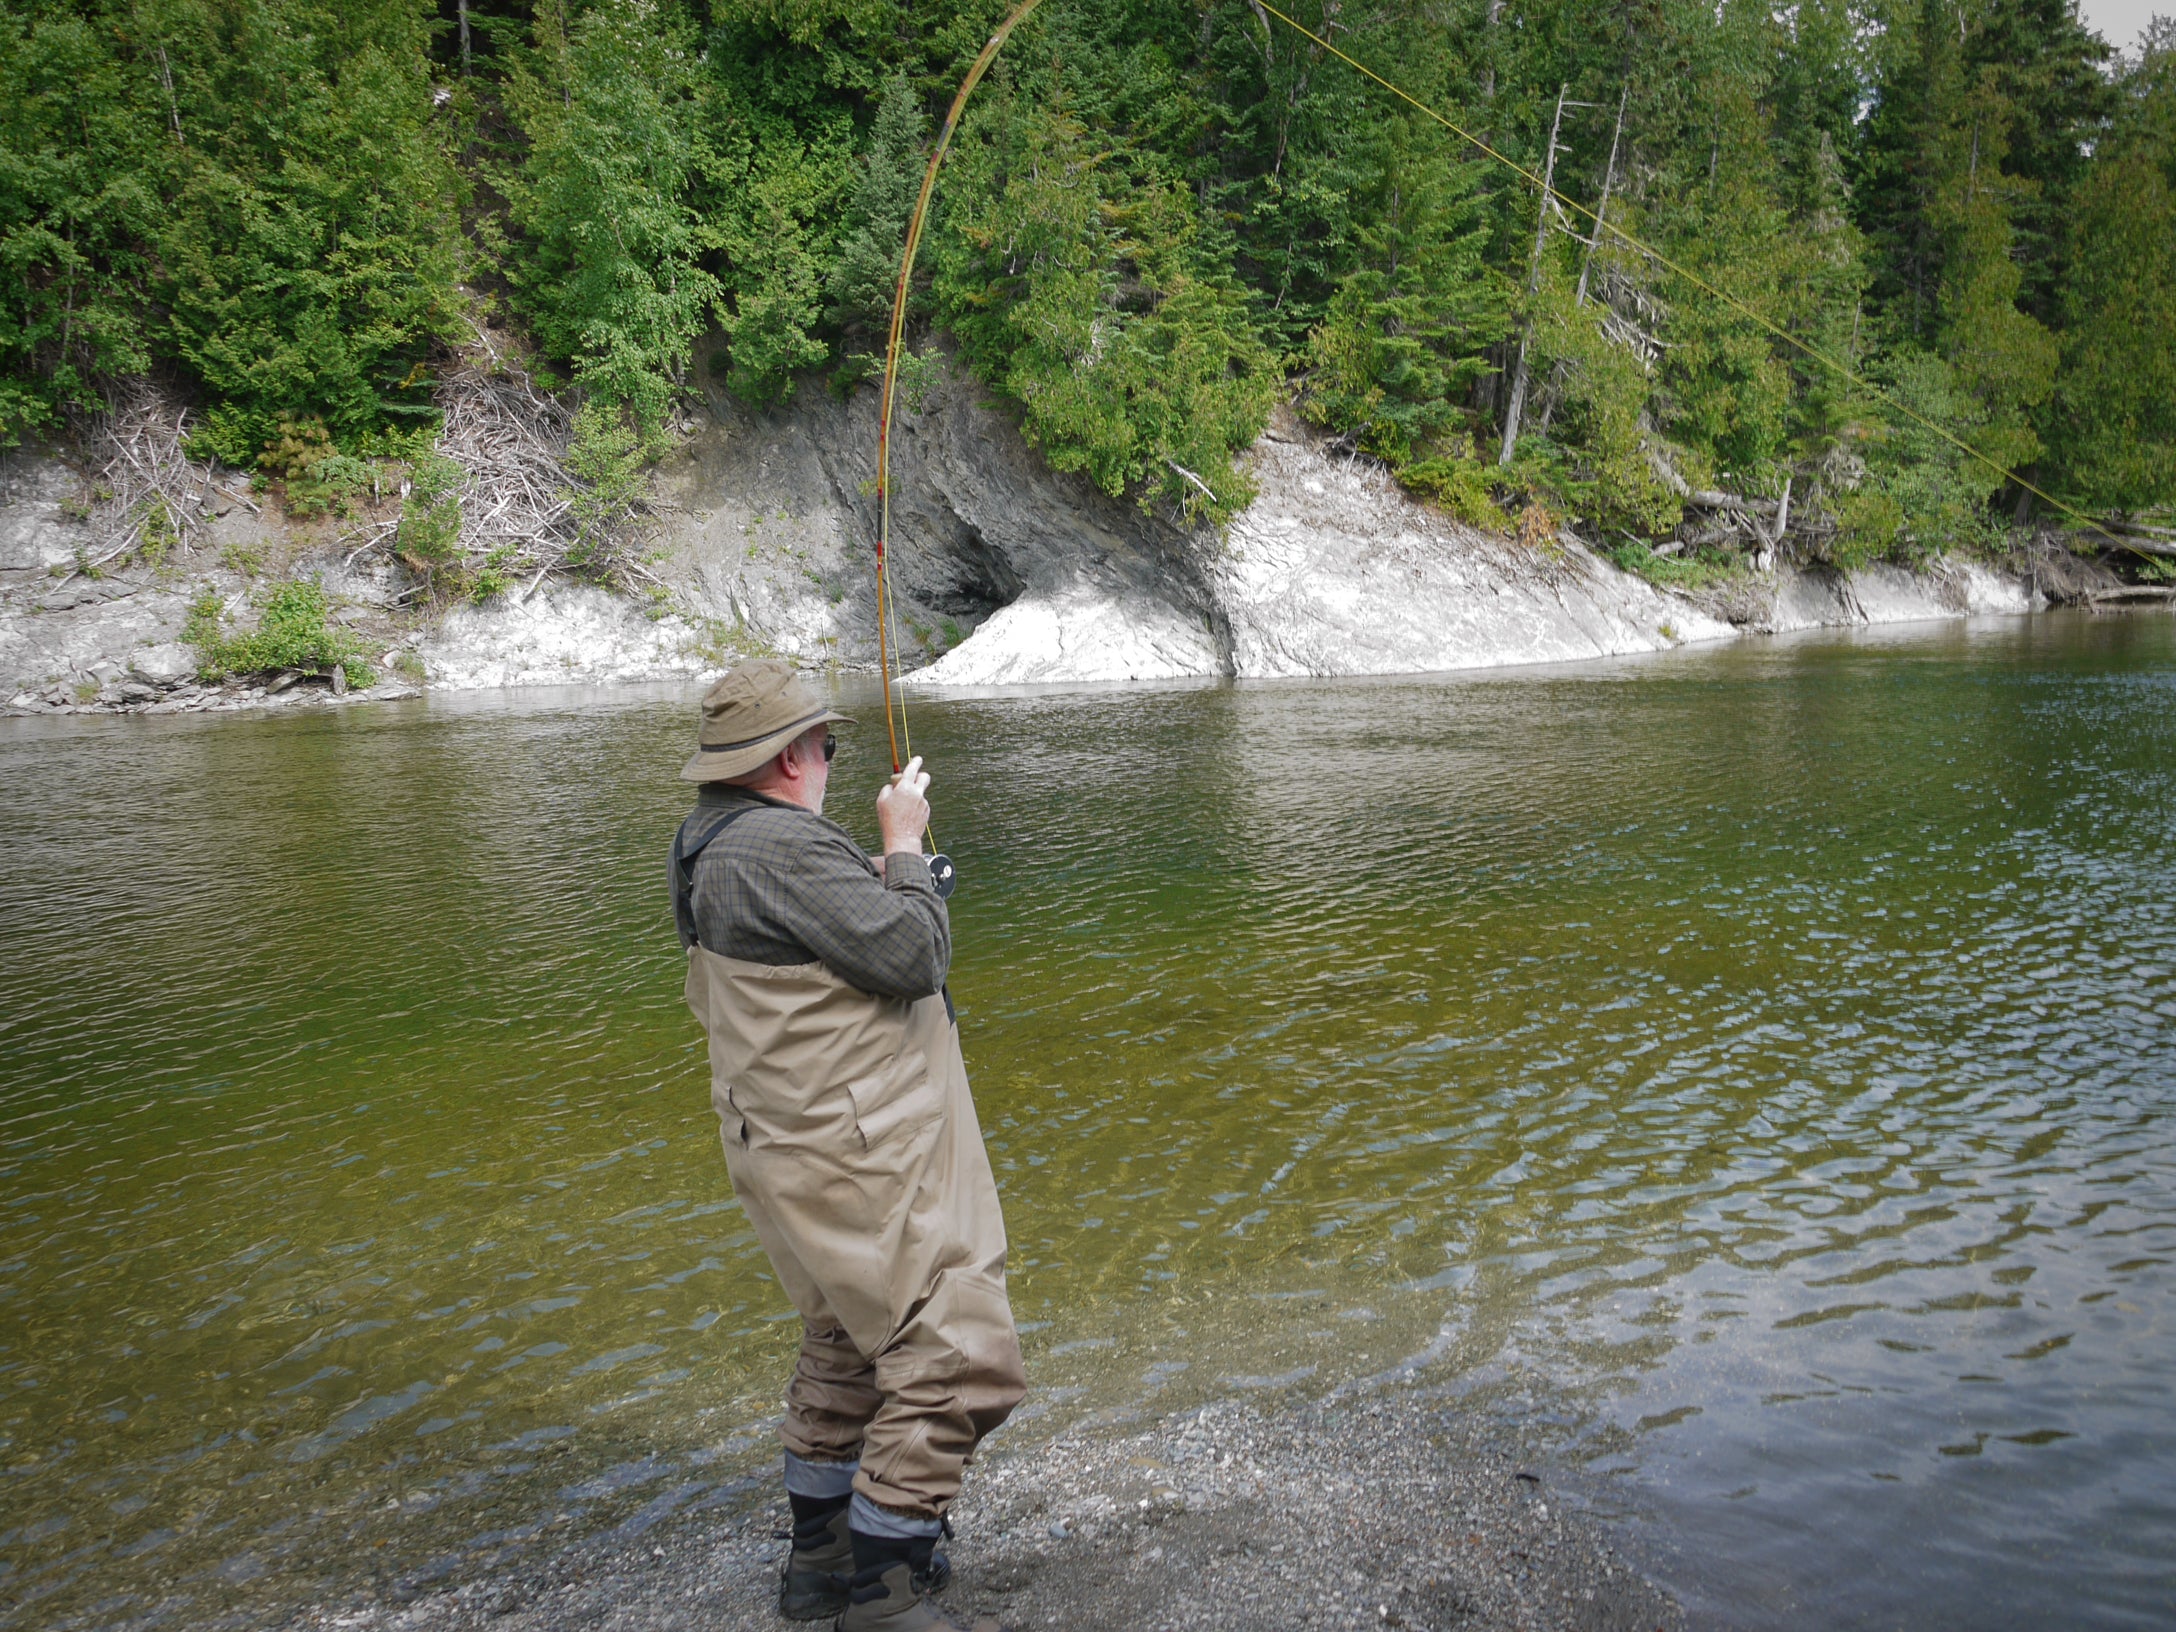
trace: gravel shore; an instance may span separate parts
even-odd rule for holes
[[[944,1602],[953,1615],[993,1614],[1020,1632],[1239,1632],[1396,1627],[1421,1632],[1569,1629],[1579,1632],[1677,1632],[1678,1607],[1618,1552],[1601,1523],[1568,1507],[1544,1467],[1522,1466],[1456,1410],[1420,1397],[1381,1398],[1266,1409],[1224,1400],[1129,1434],[1079,1430],[1040,1442],[1002,1442],[973,1472],[953,1516],[955,1580]],[[783,1632],[773,1604],[785,1505],[755,1497],[743,1512],[693,1519],[614,1550],[589,1544],[404,1605],[317,1612],[294,1625],[343,1632],[566,1632],[594,1628],[625,1632]]]

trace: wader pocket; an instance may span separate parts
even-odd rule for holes
[[[941,1101],[920,1065],[918,1054],[913,1062],[917,1069],[895,1069],[885,1074],[851,1081],[847,1086],[864,1149],[873,1149],[900,1130],[926,1122],[938,1112]]]

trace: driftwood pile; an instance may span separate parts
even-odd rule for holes
[[[462,468],[460,545],[466,556],[496,555],[529,577],[515,599],[524,600],[550,575],[578,568],[590,578],[659,583],[640,560],[639,544],[646,535],[648,510],[641,494],[603,507],[567,464],[576,411],[568,398],[539,390],[521,358],[496,343],[486,326],[470,323],[475,337],[439,375],[434,397],[444,416],[436,451]]]
[[[221,476],[212,465],[190,459],[183,450],[189,428],[189,412],[149,377],[135,376],[110,383],[103,411],[75,424],[76,437],[89,475],[88,520],[94,544],[74,572],[93,573],[152,543],[163,542],[186,548],[192,533],[206,523],[217,495],[256,511],[257,505],[242,492],[247,480]]]
[[[565,397],[541,390],[519,360],[500,351],[479,327],[477,346],[463,349],[439,375],[435,397],[444,419],[434,451],[461,467],[459,553],[471,567],[495,557],[498,567],[524,579],[514,596],[524,600],[554,573],[620,582],[659,582],[639,558],[649,516],[641,490],[613,504],[600,503],[567,463],[575,409]],[[185,549],[214,514],[237,504],[260,513],[248,477],[186,454],[193,416],[177,392],[146,375],[113,382],[103,411],[76,424],[76,439],[89,475],[89,518],[94,545],[74,571],[92,573],[159,544]],[[372,505],[362,524],[338,541],[349,564],[376,551],[398,552],[402,514]],[[403,480],[398,496],[405,501],[412,484]]]

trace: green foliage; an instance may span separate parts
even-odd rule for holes
[[[507,265],[523,311],[547,355],[569,363],[576,382],[608,403],[626,406],[646,433],[660,425],[683,379],[690,348],[720,305],[721,285],[701,261],[711,238],[688,201],[691,184],[712,155],[705,137],[694,31],[678,7],[639,0],[608,0],[579,10],[568,0],[544,0],[536,7],[530,47],[517,56],[505,90],[506,108],[527,141],[522,160],[495,175],[516,231]]]
[[[1190,513],[1228,514],[1252,495],[1230,456],[1258,435],[1278,390],[1273,358],[1253,328],[1243,290],[1219,266],[1186,193],[1127,173],[1096,148],[1085,125],[1061,102],[1000,97],[972,127],[954,162],[967,182],[939,249],[935,302],[970,363],[1023,409],[1023,428],[1057,469],[1083,471],[1114,496],[1138,486]]]
[[[163,495],[154,498],[140,521],[135,555],[142,564],[155,569],[163,566],[172,550],[179,543],[180,535]]]
[[[2013,211],[2032,188],[2000,169],[2006,153],[2007,108],[1986,93],[1968,96],[1969,141],[1962,121],[1950,135],[1948,162],[1927,213],[1945,242],[1944,269],[1936,300],[1943,346],[1957,385],[1977,403],[1977,447],[2003,466],[2022,469],[2038,457],[2042,445],[2029,416],[2052,392],[2059,347],[2044,326],[2018,306],[2025,275],[2014,251]]]
[[[508,570],[515,553],[515,545],[502,545],[490,551],[470,582],[468,594],[472,604],[482,605],[504,594],[511,584]]]
[[[1671,277],[1661,291],[1669,313],[1654,416],[1671,441],[1703,463],[1761,485],[1784,455],[1791,428],[1793,381],[1788,349],[1689,281]],[[1652,226],[1669,237],[1673,260],[1775,322],[1795,318],[1787,282],[1807,250],[1783,206],[1766,115],[1742,80],[1727,78],[1713,107],[1714,177],[1656,211]],[[1605,260],[1613,270],[1628,260],[1615,252]]]
[[[302,519],[317,516],[331,510],[345,514],[347,501],[372,481],[374,472],[369,462],[341,453],[321,420],[281,418],[274,434],[257,454],[257,466],[265,475],[284,479],[286,508]]]
[[[283,414],[320,416],[337,436],[361,434],[395,418],[431,418],[426,359],[433,343],[453,331],[464,258],[458,215],[465,189],[448,150],[452,135],[431,106],[425,15],[413,2],[265,0],[219,8],[173,0],[157,29],[160,72],[173,80],[172,112],[182,131],[155,240],[161,272],[153,286],[167,313],[165,342],[217,400],[260,421]]]
[[[148,246],[158,215],[161,176],[167,161],[124,64],[97,23],[83,16],[13,7],[0,16],[0,446],[10,445],[67,410],[94,407],[100,378],[140,371],[150,363],[151,325],[143,296],[151,268]]]
[[[331,512],[344,516],[348,513],[348,501],[372,483],[376,471],[370,462],[337,452],[311,464],[299,478],[291,479],[286,486],[287,506],[292,513],[305,517]]]
[[[1279,395],[1469,521],[1535,502],[1601,536],[1659,540],[1681,520],[1658,456],[1691,481],[1771,497],[1793,483],[1796,549],[1909,558],[1990,538],[2020,492],[1712,298],[1721,287],[1790,334],[1873,374],[2069,503],[2135,512],[2176,503],[2176,32],[2121,63],[2053,0],[1651,1],[1639,10],[1292,0],[1292,14],[1538,170],[1561,87],[1571,95],[1553,164],[1558,188],[1657,244],[1689,279],[1553,213],[1532,299],[1533,192],[1245,0],[1047,0],[1013,37],[956,135],[912,298],[912,358],[960,357],[1056,465],[1116,492],[1221,517],[1248,496],[1234,460]],[[583,560],[600,572],[702,350],[739,398],[776,405],[816,368],[849,393],[871,373],[935,112],[1005,9],[1000,0],[565,0],[469,5],[470,59],[430,0],[21,0],[0,17],[0,444],[97,408],[110,380],[160,367],[194,395],[193,453],[274,474],[299,513],[335,510],[388,461],[421,471],[435,434],[431,372],[480,300],[512,315],[587,403],[577,439]],[[490,594],[506,566],[462,562],[448,501],[410,491],[399,545],[449,591]],[[1501,435],[1510,358],[1524,339],[1533,381],[1511,467],[1474,463]]]
[[[2075,246],[2065,297],[2067,325],[2049,435],[2061,465],[2061,483],[2075,501],[2134,512],[2176,505],[2176,276],[2170,275],[2176,247],[2176,27],[2171,27],[2124,79],[2125,109],[2102,155],[2076,192]]]
[[[448,587],[463,588],[460,534],[464,520],[460,496],[467,474],[457,462],[438,454],[426,454],[411,464],[401,512],[393,537],[393,548],[403,565],[422,579],[432,595]]]
[[[823,303],[825,263],[822,216],[838,192],[839,153],[834,149],[811,149],[791,140],[771,140],[753,148],[733,192],[737,202],[716,227],[721,246],[734,264],[724,325],[730,341],[728,385],[740,398],[753,403],[780,403],[792,394],[795,373],[820,366],[830,355],[829,345],[817,335]]]
[[[11,438],[62,409],[94,407],[97,381],[172,359],[204,385],[221,416],[204,447],[243,465],[282,412],[320,415],[344,436],[431,412],[423,363],[433,342],[449,331],[464,257],[457,217],[465,189],[430,99],[426,11],[411,0],[242,0],[215,6],[196,0],[92,3],[65,17],[35,5],[0,22],[0,336],[0,437]]]
[[[455,460],[431,453],[417,460],[410,469],[408,487],[395,535],[396,550],[432,563],[457,559],[463,516],[460,496],[467,474]]]
[[[1986,503],[2002,483],[1999,475],[1945,438],[1900,415],[1894,423],[1869,430],[1863,480],[1835,503],[1840,530],[1827,549],[1832,562],[1848,569],[1878,558],[1921,562],[1953,546],[1988,547],[2000,536]],[[1984,433],[1986,410],[1963,383],[1956,368],[1941,356],[1905,347],[1882,360],[1879,381],[1901,404],[1968,444]]]
[[[1536,491],[1573,516],[1610,533],[1628,530],[1647,536],[1662,535],[1677,524],[1681,504],[1657,478],[1647,453],[1649,434],[1643,421],[1653,386],[1650,365],[1641,353],[1606,332],[1600,306],[1580,303],[1560,271],[1546,274],[1534,303],[1533,353],[1535,373],[1553,380],[1555,448],[1535,450],[1527,479]]]
[[[893,74],[884,83],[870,144],[846,215],[847,227],[827,282],[830,321],[846,330],[881,336],[888,330],[905,235],[925,167],[920,149],[924,120],[910,81],[903,74]]]
[[[1495,497],[1503,473],[1468,458],[1439,456],[1404,464],[1396,470],[1397,481],[1409,491],[1435,502],[1454,517],[1481,530],[1498,531],[1504,527],[1507,516]]]
[[[834,354],[826,317],[826,290],[857,183],[870,178],[855,162],[857,105],[877,78],[878,66],[865,52],[840,49],[832,39],[813,44],[806,30],[844,23],[866,27],[870,19],[858,11],[786,14],[771,7],[735,7],[709,35],[707,101],[717,151],[704,197],[705,225],[717,250],[725,307],[721,321],[729,343],[723,378],[743,401],[770,405],[790,398],[799,372],[820,366]]]
[[[611,533],[632,512],[647,486],[647,469],[655,450],[647,447],[630,412],[593,399],[582,407],[574,422],[567,459],[568,468],[581,484],[568,494],[579,535],[567,558],[570,565],[600,577],[611,567]]]
[[[191,606],[182,637],[198,649],[201,678],[212,682],[226,677],[289,670],[320,673],[342,668],[351,687],[370,686],[374,677],[360,656],[360,645],[352,635],[332,628],[327,621],[329,602],[321,586],[307,581],[293,580],[276,585],[262,600],[255,629],[228,632],[219,595],[209,589]]]
[[[1508,328],[1505,284],[1482,262],[1486,229],[1479,193],[1483,170],[1478,163],[1459,163],[1439,128],[1396,113],[1369,128],[1350,200],[1358,262],[1345,276],[1307,344],[1313,371],[1301,406],[1311,420],[1355,435],[1361,447],[1395,467],[1434,451],[1449,434],[1469,429],[1468,389],[1487,370],[1486,351]]]
[[[1748,569],[1743,560],[1731,552],[1711,547],[1668,556],[1661,555],[1644,541],[1626,538],[1606,551],[1617,566],[1665,589],[1700,590],[1747,576]]]

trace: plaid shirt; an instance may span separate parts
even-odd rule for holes
[[[886,856],[882,872],[841,826],[795,805],[741,788],[714,783],[704,785],[682,829],[682,854],[716,834],[701,850],[693,870],[692,908],[699,944],[726,957],[775,966],[821,962],[856,989],[882,996],[917,1000],[941,990],[951,957],[948,915],[922,856],[897,853]]]

